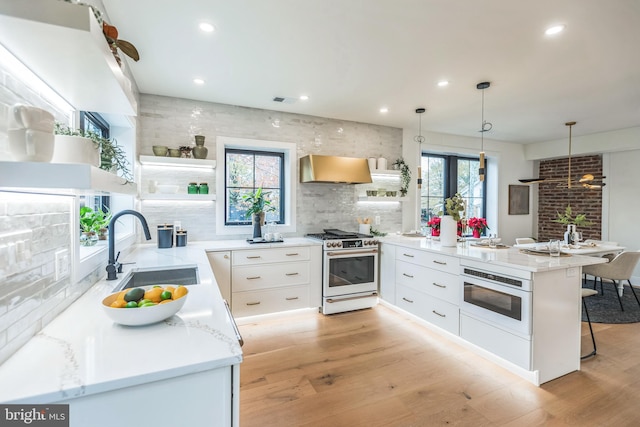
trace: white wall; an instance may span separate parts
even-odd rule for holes
[[[485,137],[484,146],[488,164],[487,187],[487,218],[491,233],[496,233],[507,243],[513,243],[516,237],[527,237],[533,235],[533,224],[536,213],[534,202],[535,188],[530,194],[530,210],[528,215],[508,215],[508,190],[510,184],[519,184],[518,178],[532,177],[534,164],[524,158],[524,149],[522,145],[489,140]],[[419,195],[415,182],[421,152],[454,153],[476,155],[480,152],[481,139],[439,133],[423,132],[426,141],[420,145],[413,140],[418,131],[410,128],[403,130],[403,155],[412,172],[412,183],[409,193],[412,198],[411,202],[405,203],[403,213],[403,231],[416,229],[419,219],[417,202]]]

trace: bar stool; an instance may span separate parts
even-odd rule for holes
[[[583,288],[581,289],[582,295],[582,299],[583,305],[587,319],[590,332],[593,345],[593,351],[588,354],[580,357],[581,359],[585,359],[596,355],[596,344],[594,335],[588,311],[585,300],[586,297],[592,296],[598,293],[596,290]]]

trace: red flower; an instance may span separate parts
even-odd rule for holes
[[[469,219],[467,223],[470,228],[482,232],[489,228],[487,224],[487,222],[485,218],[481,218],[473,217]]]
[[[427,222],[427,226],[431,227],[432,229],[439,230],[440,228],[441,217],[433,217]]]

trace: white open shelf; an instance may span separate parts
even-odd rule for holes
[[[125,76],[112,54],[102,32],[102,28],[88,6],[74,4],[61,1],[43,0],[31,0],[27,1],[0,1],[0,39],[2,44],[15,56],[53,89],[64,97],[71,105],[80,110],[127,115],[131,116],[136,114],[136,102],[131,89],[131,83]]]
[[[399,177],[400,175],[400,171],[398,170],[380,170],[376,169],[370,171],[372,178],[377,176],[382,177]]]
[[[87,164],[74,164],[27,162],[0,162],[0,187],[21,188],[42,188],[53,189],[90,190],[135,195],[137,191],[136,183],[128,182],[125,179],[114,174]]]
[[[194,201],[216,201],[216,194],[173,194],[153,193],[151,194],[145,194],[140,197],[141,200],[171,200]]]
[[[408,201],[409,197],[403,197],[395,196],[397,197],[369,196],[358,196],[358,201],[380,202],[403,202]]]
[[[216,160],[200,159],[191,158],[171,157],[150,156],[140,155],[139,160],[142,165],[166,166],[183,167],[188,167],[193,168],[193,167],[209,169],[215,169],[216,165]]]

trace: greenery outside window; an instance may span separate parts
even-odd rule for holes
[[[421,226],[425,226],[431,218],[437,216],[443,209],[445,199],[459,193],[466,202],[465,218],[478,217],[486,217],[486,191],[487,175],[484,181],[479,180],[479,158],[463,156],[423,153],[421,161],[422,175],[422,187],[420,196],[421,204]]]
[[[226,148],[225,153],[225,225],[246,225],[251,224],[251,218],[247,217],[248,204],[243,199],[245,195],[255,192],[258,188],[262,188],[267,198],[276,209],[271,212],[267,212],[265,221],[280,224],[284,224],[284,205],[285,201],[284,180],[284,154],[280,152],[275,152]]]

